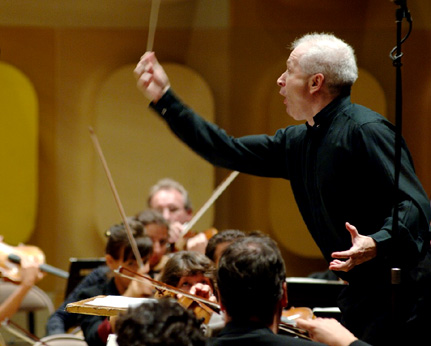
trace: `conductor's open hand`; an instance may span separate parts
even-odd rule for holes
[[[336,258],[330,263],[329,268],[330,270],[343,271],[347,272],[356,266],[372,259],[377,256],[377,250],[375,241],[371,237],[360,235],[357,230],[356,227],[346,222],[346,229],[350,232],[352,241],[352,246],[349,250],[343,251],[333,252],[331,257]]]
[[[156,103],[163,95],[169,89],[170,85],[168,77],[163,68],[159,63],[156,57],[154,52],[146,52],[141,58],[134,71],[134,75],[137,81],[137,86],[140,91],[150,100]]]

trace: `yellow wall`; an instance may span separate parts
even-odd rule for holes
[[[88,128],[95,116],[92,100],[97,99],[97,90],[111,73],[122,66],[136,63],[145,50],[150,2],[123,1],[119,2],[39,0],[34,8],[28,7],[28,1],[17,0],[0,4],[0,25],[1,59],[21,70],[33,83],[39,99],[39,189],[37,220],[34,233],[28,242],[43,248],[50,264],[66,269],[69,257],[99,256],[104,252],[94,208],[93,174],[97,162],[89,145]],[[215,106],[215,121],[233,135],[267,132],[272,134],[276,129],[269,117],[283,119],[286,115],[275,81],[283,71],[288,53],[286,46],[297,36],[310,31],[330,31],[343,38],[354,46],[360,67],[372,74],[385,92],[388,118],[393,119],[395,91],[395,71],[388,55],[395,43],[395,5],[390,1],[238,0],[167,0],[162,2],[154,47],[161,62],[173,62],[189,66],[205,79],[213,94]],[[413,34],[403,46],[404,134],[413,154],[418,174],[430,195],[431,185],[427,174],[431,167],[431,124],[429,118],[431,103],[431,6],[428,0],[418,0],[409,4],[414,20]],[[268,207],[271,203],[271,179],[240,175],[216,203],[214,225],[218,228],[258,229],[273,234],[271,215]],[[314,270],[323,270],[326,266],[320,258],[299,256],[283,247],[289,276],[305,275]],[[39,286],[56,294],[57,301],[61,301],[65,283],[61,279],[47,277]],[[217,168],[215,182],[220,182],[229,172]],[[191,196],[200,202],[205,196]],[[201,177],[213,184],[212,178]],[[119,114],[118,122],[125,121]]]

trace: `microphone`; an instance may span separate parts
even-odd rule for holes
[[[39,264],[39,269],[44,272],[58,276],[62,278],[67,279],[69,278],[69,273],[65,271],[47,264]],[[8,256],[8,260],[14,263],[19,264],[21,263],[21,259],[18,255],[14,254],[9,254]]]

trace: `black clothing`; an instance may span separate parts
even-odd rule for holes
[[[347,250],[352,246],[350,234],[345,227],[345,221],[356,226],[360,234],[372,237],[377,243],[377,257],[354,268],[348,272],[336,272],[339,276],[350,283],[340,304],[345,324],[359,337],[377,345],[385,337],[388,318],[384,309],[391,309],[390,270],[393,266],[402,267],[403,283],[414,285],[419,282],[424,274],[428,275],[430,268],[424,268],[420,273],[416,270],[429,248],[431,211],[428,198],[415,174],[411,157],[404,142],[402,149],[402,166],[399,184],[399,213],[398,232],[392,231],[392,218],[395,196],[393,172],[394,144],[394,129],[391,123],[375,112],[350,102],[350,95],[335,99],[314,117],[314,127],[307,124],[291,126],[278,130],[274,136],[256,135],[234,138],[227,135],[225,131],[201,118],[179,101],[169,89],[157,103],[151,105],[166,121],[175,134],[201,156],[215,165],[259,176],[284,178],[290,180],[297,204],[308,229],[328,262],[332,260],[331,252]],[[419,297],[413,295],[403,318],[414,317]],[[379,311],[372,310],[369,302],[376,299]],[[371,311],[373,315],[365,319],[357,317]],[[355,304],[360,299],[364,304]]]
[[[46,328],[48,336],[49,335],[67,333],[69,329],[78,325],[78,314],[72,313],[65,311],[67,304],[79,301],[78,296],[82,290],[95,285],[100,287],[105,286],[108,280],[107,275],[109,268],[106,266],[102,266],[95,269],[82,280],[68,296],[59,308],[49,317]]]
[[[257,345],[262,346],[269,345],[267,346],[274,345],[299,346],[324,345],[322,344],[308,341],[308,340],[296,338],[290,336],[274,334],[269,328],[259,325],[247,324],[249,325],[242,325],[232,322],[230,322],[223,328],[217,336],[209,340],[209,346],[238,346],[245,345],[250,346]]]
[[[106,346],[106,340],[102,340],[99,334],[99,327],[107,318],[104,316],[80,315],[79,321],[80,321],[81,328],[84,334],[85,340],[89,346]],[[86,299],[100,295],[120,295],[120,294],[115,284],[114,277],[108,283],[103,286],[96,285],[82,290],[78,297],[78,300],[82,300]]]

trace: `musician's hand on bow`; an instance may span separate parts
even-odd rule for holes
[[[154,288],[150,281],[143,279],[145,280],[131,280],[126,290],[123,295],[123,296],[132,297],[152,297],[153,295]],[[149,266],[147,264],[140,268],[137,272],[140,274],[147,276],[146,274],[147,274],[149,270]]]
[[[169,237],[168,241],[171,243],[175,243],[180,240],[181,236],[183,232],[184,226],[183,224],[177,221],[173,221],[175,222],[171,222],[169,226]]]
[[[137,87],[147,98],[155,103],[159,100],[170,87],[169,79],[163,68],[159,63],[156,57],[154,52],[146,52],[141,58],[134,71],[134,75],[137,81]]]
[[[338,271],[343,271],[347,272],[356,266],[372,259],[377,256],[377,249],[375,241],[371,237],[360,235],[357,230],[356,227],[346,222],[346,229],[350,232],[352,241],[352,246],[349,250],[343,251],[333,252],[331,256],[335,258],[330,264],[328,269]]]
[[[198,283],[191,287],[189,293],[209,300],[215,302],[217,302],[217,300],[213,293],[213,291],[209,285],[201,283]]]
[[[205,254],[205,250],[208,243],[208,239],[204,233],[198,233],[197,235],[187,240],[186,247],[187,250],[190,251],[201,252],[199,253]]]

